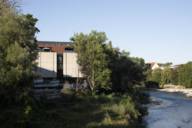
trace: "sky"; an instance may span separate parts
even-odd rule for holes
[[[37,27],[41,30],[37,35],[37,40],[52,41],[70,41],[70,38],[76,33],[81,32],[88,33],[95,30],[107,33],[108,40],[112,41],[114,47],[118,47],[123,50],[129,51],[131,55],[144,58],[147,63],[153,61],[163,63],[168,62],[172,62],[175,64],[185,63],[192,60],[192,0],[22,0],[20,4],[23,13],[32,13],[38,20]]]

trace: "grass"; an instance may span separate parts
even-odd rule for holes
[[[141,115],[135,104],[132,100],[130,96],[124,95],[125,96],[107,95],[96,95],[92,96],[84,95],[77,95],[75,96],[70,94],[66,94],[61,98],[53,100],[42,100],[38,102],[34,108],[33,106],[33,111],[27,124],[27,128],[141,128],[144,126],[137,120]],[[19,124],[18,118],[15,115],[15,123],[11,122],[14,118],[11,118],[9,125],[5,122],[1,122],[0,127],[4,128],[6,126],[10,126],[10,128],[16,124]],[[19,112],[16,108],[12,109],[12,113]],[[2,117],[0,116],[0,122]]]

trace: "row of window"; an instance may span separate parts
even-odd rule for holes
[[[51,52],[51,48],[47,47],[40,47],[39,46],[38,51],[48,52]],[[63,50],[66,51],[70,51],[68,52],[72,51],[70,52],[74,51],[74,49],[70,47],[67,47]]]

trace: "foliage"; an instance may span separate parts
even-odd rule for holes
[[[181,85],[182,85],[188,88],[190,87],[191,89],[192,85],[192,62],[188,62],[187,64],[182,65],[177,68],[178,76],[178,84]]]
[[[164,69],[161,69],[159,68],[152,71],[148,71],[149,75],[148,73],[148,76],[146,84],[148,86],[153,86],[148,84],[153,84],[154,86],[154,87],[160,84],[162,88],[165,84],[170,84],[176,80],[173,80],[175,77],[173,73],[173,70],[169,67],[164,67]]]
[[[37,54],[35,50],[37,47],[36,43],[35,34],[38,30],[35,26],[37,19],[33,18],[33,16],[28,14],[26,15],[21,14],[16,11],[16,6],[14,9],[14,5],[12,5],[13,1],[11,2],[7,0],[0,0],[0,3],[3,3],[0,9],[1,9],[0,24],[0,89],[1,87],[0,95],[1,99],[9,97],[17,99],[20,95],[20,91],[22,91],[27,87],[26,83],[30,83],[32,75],[33,62],[36,57]],[[7,95],[8,91],[10,95]]]
[[[177,68],[175,69],[171,69],[171,83],[175,85],[179,84],[178,83],[178,72]]]
[[[91,33],[86,35],[86,34],[81,33],[77,34],[72,37],[72,40],[74,43],[75,50],[78,54],[78,62],[82,69],[82,73],[84,74],[87,79],[92,90],[96,88],[106,88],[110,89],[112,84],[112,87],[113,91],[119,91],[124,92],[128,90],[132,86],[136,84],[140,84],[145,78],[145,73],[144,75],[145,67],[145,63],[143,59],[142,58],[130,57],[130,53],[125,51],[121,51],[117,48],[113,48],[112,44],[111,42],[107,43],[106,42],[107,38],[105,34],[106,33],[93,31]]]
[[[163,69],[161,73],[161,85],[163,85],[171,83],[172,79],[171,81],[172,77],[172,72],[171,68],[167,67]]]
[[[162,70],[160,69],[156,69],[151,72],[151,78],[150,76],[148,80],[150,81],[153,81],[159,83],[161,83],[161,78],[162,72],[161,74]]]
[[[152,88],[156,89],[160,87],[158,82],[152,81],[146,81],[145,83],[145,87],[148,88]]]
[[[113,48],[112,45],[111,41],[110,43],[106,45],[106,50],[107,56],[109,63],[109,69],[110,69],[112,73],[111,76],[112,90],[116,92],[125,92],[129,90],[129,88],[131,88],[136,84],[140,84],[143,80],[144,82],[145,76],[144,72],[145,70],[145,63],[143,59],[141,58],[131,57],[129,52],[121,51],[117,48]]]
[[[1,127],[19,127],[19,128],[26,127],[28,121],[31,114],[32,108],[31,104],[32,104],[29,94],[30,87],[32,83],[34,63],[33,61],[36,59],[37,52],[36,51],[37,47],[35,35],[38,30],[35,26],[37,19],[32,16],[33,15],[27,14],[25,15],[18,11],[15,0],[0,0],[0,107],[2,111],[0,115],[2,115],[0,119],[1,122],[7,123],[7,125]],[[12,126],[9,123],[15,124]],[[19,120],[21,122],[16,122]]]
[[[74,44],[75,50],[78,54],[78,62],[82,69],[82,72],[87,79],[88,82],[92,91],[96,89],[98,87],[104,87],[110,85],[110,73],[111,73],[107,66],[108,63],[106,59],[106,55],[104,51],[104,48],[107,38],[105,34],[106,33],[93,31],[92,32],[88,34],[84,34],[82,33],[76,34],[72,37],[72,41],[74,41]]]
[[[165,67],[163,70],[159,69],[153,70],[155,71],[148,70],[148,75],[147,80],[150,81],[156,82],[162,85],[162,86],[166,84],[170,84],[181,85],[185,87],[190,88],[192,87],[192,62],[188,62],[188,63],[180,65],[176,68],[173,69],[169,67]]]
[[[80,95],[75,97],[69,94],[63,97],[63,98],[51,100],[43,100],[36,103],[36,108],[32,114],[32,115],[26,126],[27,127],[31,127],[40,128],[44,127],[57,128],[102,128],[142,128],[142,123],[138,120],[141,115],[140,110],[136,106],[134,100],[128,95],[121,96],[113,94],[109,95],[92,95],[94,96],[86,95],[84,96]],[[20,123],[22,119],[16,116],[20,113],[17,107],[13,107],[15,108],[10,108],[3,112],[0,112],[0,121],[6,118],[8,120],[1,123],[0,127],[21,127]],[[11,117],[7,116],[9,112],[13,116]]]

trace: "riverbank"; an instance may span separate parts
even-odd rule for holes
[[[187,97],[192,98],[192,89],[188,88],[184,88],[183,86],[175,85],[165,85],[163,89],[159,89],[157,90],[167,92],[176,93],[180,93],[186,96]]]

